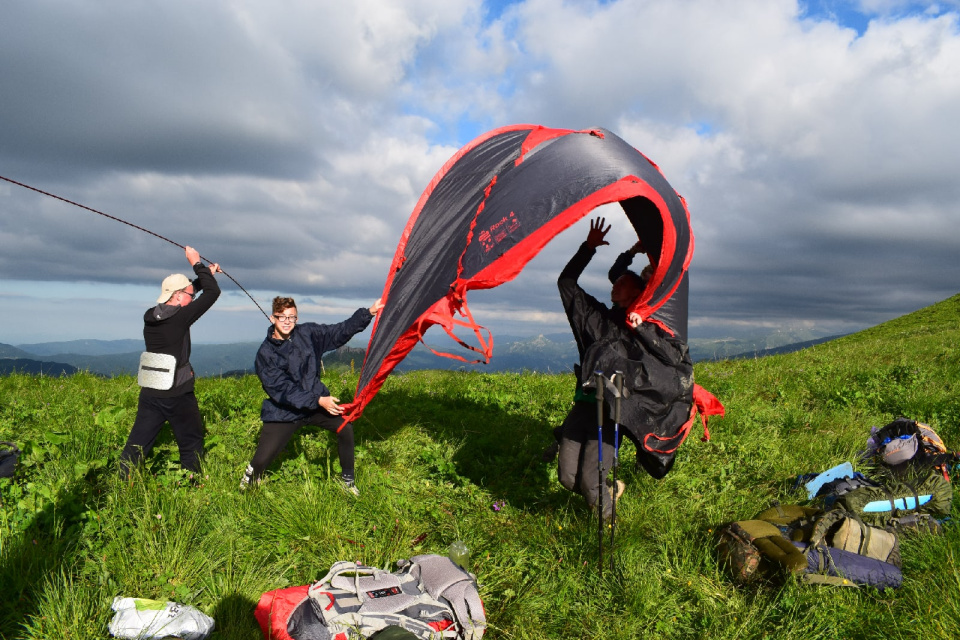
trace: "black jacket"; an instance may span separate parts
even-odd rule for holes
[[[368,309],[360,308],[346,321],[332,325],[305,323],[296,325],[288,339],[280,340],[273,337],[274,327],[270,326],[266,337],[257,353],[255,365],[256,372],[268,397],[262,402],[261,419],[265,422],[292,422],[306,417],[319,410],[318,400],[322,397],[331,395],[329,390],[320,379],[319,361],[323,354],[345,345],[352,337],[366,328],[374,317]]]
[[[598,300],[584,291],[578,284],[578,279],[597,251],[584,242],[560,274],[558,284],[561,300],[576,341],[582,365],[585,353],[594,343],[601,339],[618,338],[625,339],[629,338],[630,331],[626,324],[626,310],[617,307],[609,308]]]
[[[207,311],[211,308],[220,295],[221,291],[208,266],[198,262],[193,268],[197,278],[192,282],[195,292],[202,294],[185,307],[175,305],[159,304],[145,312],[143,333],[146,351],[154,353],[173,355],[177,360],[177,375],[173,386],[170,390],[142,389],[144,395],[159,397],[173,397],[192,392],[194,388],[194,375],[189,361],[191,349],[190,327]]]
[[[624,373],[624,398],[621,402],[621,423],[638,447],[641,463],[652,476],[659,478],[666,474],[672,466],[676,449],[687,432],[680,433],[682,427],[690,420],[693,403],[693,367],[686,344],[654,323],[643,322],[633,331],[626,324],[626,310],[616,307],[610,309],[582,289],[576,282],[596,251],[584,243],[560,274],[558,284],[563,305],[578,345],[581,361],[579,384],[592,387],[594,371],[601,371],[608,379],[617,371]],[[613,400],[609,394],[604,394],[604,400],[612,414]]]

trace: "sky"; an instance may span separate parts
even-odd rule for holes
[[[15,0],[6,4],[0,27],[0,175],[114,216],[195,249],[220,265],[266,309],[275,294],[296,297],[301,321],[338,322],[380,296],[401,232],[421,193],[449,157],[484,131],[520,122],[571,129],[608,128],[649,157],[688,204],[697,247],[690,268],[690,338],[710,338],[791,329],[823,336],[860,330],[947,298],[957,292],[960,208],[960,0],[930,3],[889,0],[475,0],[230,0],[144,2],[136,0]],[[164,276],[190,270],[181,248],[121,223],[0,180],[0,343],[19,344],[87,338],[140,338],[143,312],[154,303]],[[501,335],[524,336],[568,331],[555,285],[557,275],[587,233],[586,218],[551,242],[513,282],[468,296],[476,321]],[[195,342],[260,341],[266,332],[266,318],[234,283],[220,275],[223,297],[192,330]],[[581,283],[595,295],[607,300],[606,268],[632,241],[627,220],[616,206],[598,210],[614,227]]]

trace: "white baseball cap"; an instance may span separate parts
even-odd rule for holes
[[[161,287],[161,294],[157,301],[158,304],[167,302],[175,292],[184,289],[192,284],[190,279],[182,274],[172,274],[163,280]]]

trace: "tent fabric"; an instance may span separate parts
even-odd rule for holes
[[[469,290],[491,288],[513,279],[550,240],[601,205],[619,202],[655,266],[650,285],[631,308],[686,341],[687,289],[685,276],[695,246],[685,202],[670,186],[655,164],[615,134],[603,129],[576,131],[525,124],[503,127],[480,136],[456,153],[433,178],[418,202],[402,234],[382,295],[384,307],[376,317],[353,401],[345,405],[344,422],[356,420],[393,369],[419,341],[430,326],[439,325],[452,334],[458,326],[474,330],[482,362],[492,356],[492,341],[473,320],[465,300]]]

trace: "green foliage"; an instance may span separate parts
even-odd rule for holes
[[[712,531],[723,522],[750,517],[773,501],[802,502],[803,496],[792,488],[795,476],[855,459],[872,425],[881,426],[901,414],[929,423],[954,447],[960,439],[960,319],[960,297],[861,333],[785,356],[698,364],[695,378],[726,404],[727,417],[711,421],[712,441],[688,438],[671,473],[659,482],[632,468],[632,445],[623,447],[621,475],[629,487],[619,506],[615,571],[597,572],[597,524],[578,497],[558,486],[555,467],[539,458],[569,408],[574,382],[571,375],[495,374],[426,371],[392,376],[356,426],[359,500],[338,490],[336,440],[323,430],[303,429],[259,486],[241,494],[236,487],[259,437],[262,391],[255,377],[199,380],[196,390],[207,429],[205,471],[194,477],[180,471],[174,439],[165,430],[145,466],[126,483],[118,478],[118,457],[135,415],[138,389],[132,377],[103,380],[83,373],[64,379],[15,375],[0,378],[0,440],[15,440],[23,451],[17,477],[0,484],[0,638],[106,638],[112,598],[118,595],[174,600],[196,606],[217,619],[216,639],[260,639],[252,612],[261,592],[318,580],[335,560],[350,559],[381,567],[418,553],[443,553],[455,539],[467,542],[490,620],[490,638],[847,638],[956,637],[960,628],[960,528],[948,526],[945,536],[903,541],[905,587],[895,592],[812,588],[796,582],[737,587],[718,569],[712,549]],[[343,402],[351,398],[357,374],[347,368],[327,371],[325,381]]]

